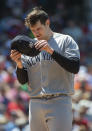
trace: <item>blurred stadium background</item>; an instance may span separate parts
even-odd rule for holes
[[[26,15],[31,9],[32,7],[37,6],[42,6],[49,14],[51,22],[51,27],[54,31],[62,33],[71,35],[76,41],[78,44],[80,49],[81,59],[81,64],[80,68],[79,73],[75,75],[75,82],[74,86],[75,90],[75,94],[72,96],[73,102],[72,106],[73,114],[73,127],[72,131],[92,131],[92,0],[0,0],[0,131],[29,131],[28,118],[28,107],[29,95],[27,91],[27,85],[20,85],[17,80],[16,78],[15,67],[15,63],[11,61],[10,56],[10,43],[12,38],[19,34],[25,34],[31,37],[33,37],[31,31],[24,26],[24,19]]]

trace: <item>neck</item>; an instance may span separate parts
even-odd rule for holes
[[[54,32],[50,29],[47,34],[46,38],[45,38],[47,41],[52,37]]]

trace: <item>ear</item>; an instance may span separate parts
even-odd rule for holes
[[[50,20],[48,18],[46,21],[46,25],[49,26],[50,24]]]

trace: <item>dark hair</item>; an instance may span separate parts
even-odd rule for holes
[[[45,23],[48,18],[48,14],[43,10],[39,7],[35,7],[35,9],[34,7],[30,13],[29,13],[25,19],[25,25],[28,27],[30,27],[30,24],[32,26],[36,24],[38,20],[39,22],[40,20],[41,24],[44,24],[45,26]]]

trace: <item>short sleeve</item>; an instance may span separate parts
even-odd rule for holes
[[[79,48],[77,44],[73,39],[72,37],[67,35],[65,41],[64,46],[65,44],[65,47],[64,56],[68,58],[71,58],[74,57],[72,58],[76,57],[80,59],[80,55]]]

